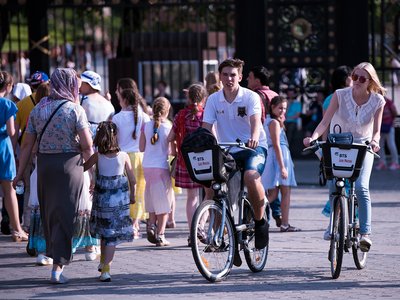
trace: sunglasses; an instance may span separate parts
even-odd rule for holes
[[[354,82],[358,80],[360,83],[364,83],[368,80],[370,79],[363,76],[360,76],[356,74],[353,74],[351,77]]]

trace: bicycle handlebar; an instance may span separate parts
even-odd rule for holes
[[[255,152],[256,151],[252,148],[248,147],[246,143],[243,142],[239,139],[237,139],[236,142],[219,142],[218,145],[222,148],[228,148],[228,153],[230,149],[235,147],[238,148],[245,150],[250,150]]]
[[[310,146],[303,149],[302,151],[303,153],[308,154],[315,153],[318,149],[322,147],[322,145],[326,143],[326,141],[321,141],[315,140],[310,142]],[[353,143],[353,145],[362,145],[367,146],[367,151],[374,155],[376,158],[380,158],[380,156],[372,150],[371,146],[368,144],[371,144],[367,141],[365,144]]]

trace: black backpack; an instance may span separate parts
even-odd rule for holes
[[[235,169],[235,162],[231,155],[227,154],[220,148],[214,135],[207,129],[200,127],[184,138],[180,149],[185,162],[186,167],[190,176],[193,181],[206,186],[209,187],[212,181],[223,182],[228,182],[230,172]]]

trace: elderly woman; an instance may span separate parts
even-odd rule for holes
[[[55,283],[65,283],[69,280],[62,275],[63,267],[72,260],[72,241],[74,226],[83,185],[84,172],[83,167],[83,159],[87,160],[92,153],[92,140],[89,128],[89,124],[84,110],[79,104],[78,95],[80,80],[73,69],[60,68],[55,70],[51,77],[51,88],[50,95],[35,106],[30,115],[22,148],[19,169],[13,184],[22,178],[24,169],[37,137],[38,187],[38,196],[46,243],[46,256],[53,258],[53,267],[50,282]]]

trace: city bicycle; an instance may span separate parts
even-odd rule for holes
[[[267,261],[268,251],[268,245],[262,249],[256,249],[255,244],[255,231],[254,212],[252,206],[247,198],[244,182],[244,168],[240,161],[235,161],[236,166],[235,169],[229,172],[230,178],[235,172],[239,172],[237,176],[240,183],[238,193],[230,191],[229,182],[220,179],[212,180],[210,185],[214,192],[213,199],[203,201],[196,210],[192,220],[190,233],[192,254],[197,267],[203,277],[212,282],[220,281],[226,278],[229,274],[233,266],[240,266],[242,262],[239,252],[243,250],[244,256],[249,269],[254,272],[259,272],[263,270]],[[216,147],[226,155],[234,147],[249,151],[254,151],[253,149],[246,147],[244,143],[239,141],[232,143],[219,143]],[[200,175],[205,173],[202,171],[192,165],[193,171]],[[196,153],[196,159],[199,159],[200,153]],[[207,167],[206,170],[211,171]]]
[[[328,254],[328,258],[330,262],[332,279],[337,279],[340,275],[344,252],[348,252],[352,250],[353,259],[358,270],[362,269],[366,266],[367,258],[367,252],[363,252],[360,247],[360,238],[358,214],[358,201],[355,192],[355,182],[358,177],[367,151],[379,157],[367,144],[349,143],[337,143],[313,141],[310,145],[302,151],[310,153],[315,152],[322,148],[322,155],[324,159],[324,166],[327,179],[332,179],[336,189],[332,196],[334,197],[330,215],[330,248]],[[345,180],[349,182],[349,188],[346,193]]]

